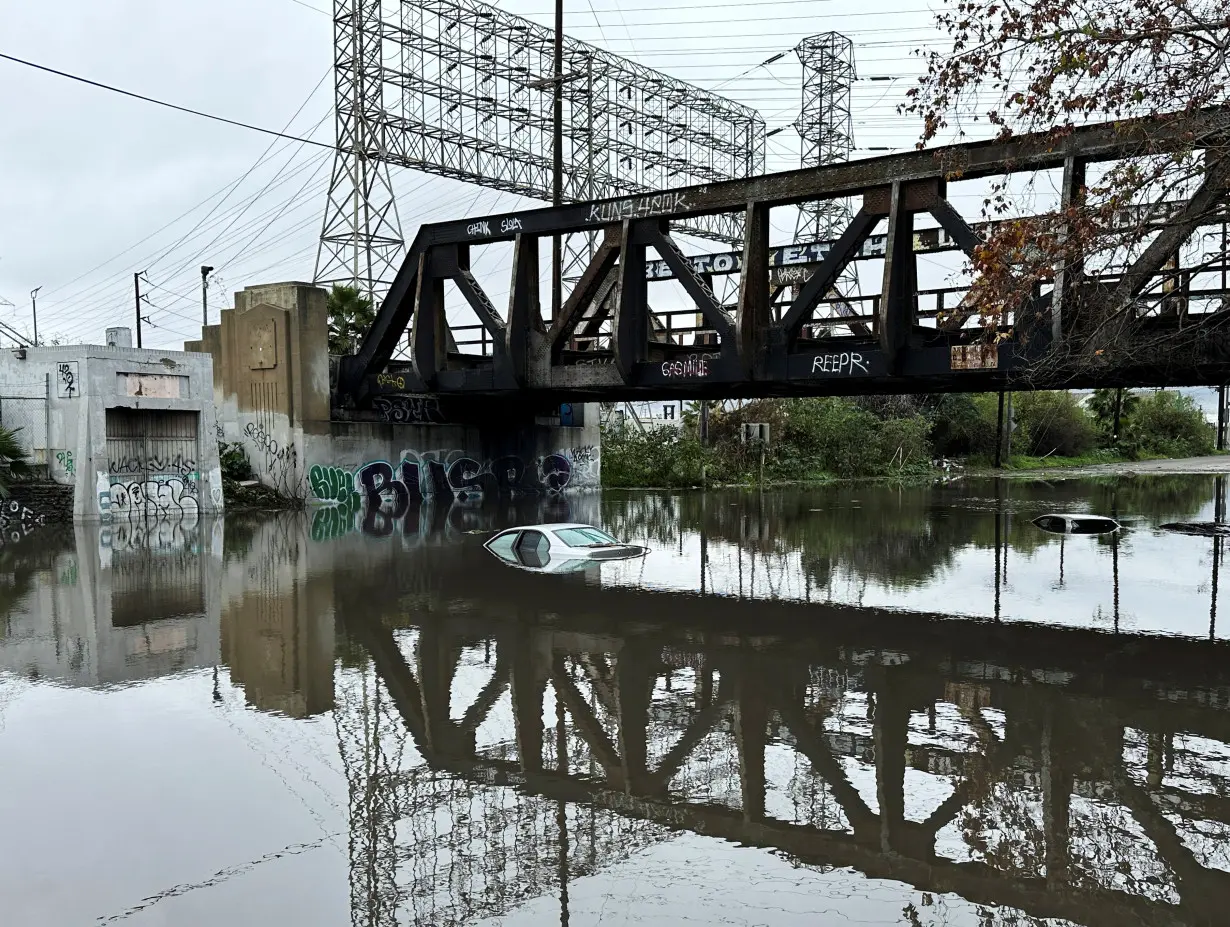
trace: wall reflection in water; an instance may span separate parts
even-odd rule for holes
[[[503,916],[508,922],[629,921],[652,915],[638,888],[625,889],[607,912],[586,886],[620,886],[620,868],[647,859],[672,888],[662,903],[671,911],[728,909],[733,922],[797,923],[751,907],[753,869],[781,864],[801,887],[811,878],[847,886],[814,903],[796,895],[797,916],[870,917],[853,887],[878,878],[899,887],[892,918],[903,925],[1211,925],[1223,923],[1230,883],[1230,644],[1196,637],[1135,635],[1110,627],[997,622],[828,601],[649,590],[606,564],[563,577],[506,569],[461,530],[333,533],[321,544],[309,516],[206,525],[173,544],[158,530],[120,544],[86,528],[46,546],[0,550],[4,591],[0,669],[82,685],[131,681],[222,663],[219,685],[241,687],[247,704],[300,731],[304,717],[334,723],[345,820],[351,919],[354,925],[461,925]],[[923,570],[945,551],[910,541],[864,548],[853,530],[830,540],[831,563],[900,555]],[[705,847],[738,847],[736,869],[710,898],[696,893]],[[730,543],[750,548],[795,530],[788,519],[748,541],[741,532],[751,513],[731,507]],[[965,528],[925,514],[934,536],[985,531],[986,511]],[[636,504],[623,500],[605,526],[625,535]],[[595,502],[581,502],[568,516],[601,523]],[[1214,502],[1212,482],[1188,508],[1197,515]],[[497,528],[516,512],[481,515]],[[953,582],[994,582],[966,574]]]

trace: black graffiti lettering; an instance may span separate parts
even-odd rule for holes
[[[386,422],[401,424],[439,424],[444,422],[444,418],[440,411],[438,401],[433,397],[403,396],[375,396],[372,401],[374,408]]]
[[[481,466],[478,461],[467,457],[462,457],[454,462],[448,469],[448,482],[458,500],[463,502],[473,496],[481,497],[484,493],[484,474]]]
[[[544,458],[541,467],[542,486],[549,492],[557,493],[562,491],[568,483],[571,476],[571,466],[568,460],[561,455],[553,454]]]
[[[363,487],[364,507],[370,516],[374,513],[386,514],[394,518],[400,518],[404,515],[409,503],[409,494],[404,482],[394,478],[393,468],[386,462],[378,461],[365,465],[358,473],[358,484]]]
[[[313,516],[312,535],[315,540],[330,539],[355,530],[383,538],[399,531],[404,537],[417,537],[447,529],[457,531],[480,527],[495,509],[521,508],[522,500],[542,499],[539,510],[553,512],[552,520],[566,519],[569,504],[563,494],[573,480],[592,486],[598,480],[598,447],[580,446],[529,461],[511,453],[485,462],[456,452],[407,453],[397,464],[374,460],[355,469],[315,464],[308,475],[312,494],[331,514]]]
[[[524,482],[526,474],[526,468],[520,458],[512,455],[498,458],[492,465],[492,471],[498,491],[503,494],[525,489]]]
[[[433,459],[426,462],[428,471],[429,491],[434,495],[451,494],[451,486],[449,481],[448,472],[443,462]]]
[[[409,500],[420,501],[423,497],[420,479],[420,469],[418,463],[407,460],[403,460],[400,466],[401,481],[406,488]]]

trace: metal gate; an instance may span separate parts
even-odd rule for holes
[[[199,514],[198,412],[115,408],[106,410],[107,462],[110,485],[110,510],[113,517],[196,521]]]

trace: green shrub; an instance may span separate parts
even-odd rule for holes
[[[1206,421],[1203,413],[1191,397],[1174,391],[1158,391],[1141,397],[1124,429],[1123,448],[1134,456],[1190,457],[1211,454],[1215,447],[1215,428]]]
[[[1098,436],[1093,419],[1069,391],[1040,391],[1014,393],[1014,418],[1019,428],[1013,433],[1013,452],[1039,456],[1055,455],[1063,457],[1079,457],[1089,453],[1096,445]]]
[[[607,487],[678,487],[700,485],[702,481],[702,469],[709,457],[708,450],[702,447],[694,431],[668,427],[653,428],[643,432],[638,429],[617,424],[604,428],[602,438],[602,482]]]
[[[935,454],[940,457],[991,456],[994,452],[996,430],[998,394],[946,394],[939,397],[931,414],[931,439]]]
[[[219,442],[218,449],[221,469],[224,482],[235,482],[251,480],[255,478],[251,465],[245,450],[241,444]]]

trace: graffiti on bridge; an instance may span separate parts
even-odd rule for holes
[[[563,522],[572,521],[572,505],[568,496],[561,494],[513,499],[471,499],[464,502],[431,496],[409,503],[401,516],[395,517],[391,511],[363,509],[361,494],[354,493],[344,502],[317,508],[313,513],[310,536],[313,542],[329,541],[355,533],[381,538],[396,536],[414,545],[430,542],[450,543],[475,532],[498,530],[512,524]]]
[[[0,507],[0,544],[4,541],[17,541],[29,534],[37,527],[42,526],[45,522],[45,517],[16,499],[8,499]]]
[[[448,522],[464,518],[464,509],[480,507],[485,500],[559,496],[574,479],[574,473],[579,470],[577,485],[590,485],[597,464],[595,448],[579,448],[526,461],[515,455],[506,455],[483,463],[459,451],[415,453],[407,450],[396,465],[384,460],[367,462],[353,471],[340,467],[314,465],[309,472],[309,482],[314,498],[330,506],[314,513],[313,536],[330,537],[348,533],[361,515],[363,533],[389,535],[399,521],[411,533],[418,533],[415,526],[423,511],[425,502],[432,502],[432,512],[444,512]]]
[[[398,424],[440,424],[444,422],[444,418],[440,410],[438,402],[434,397],[427,397],[403,395],[373,397],[373,406],[386,422]]]

